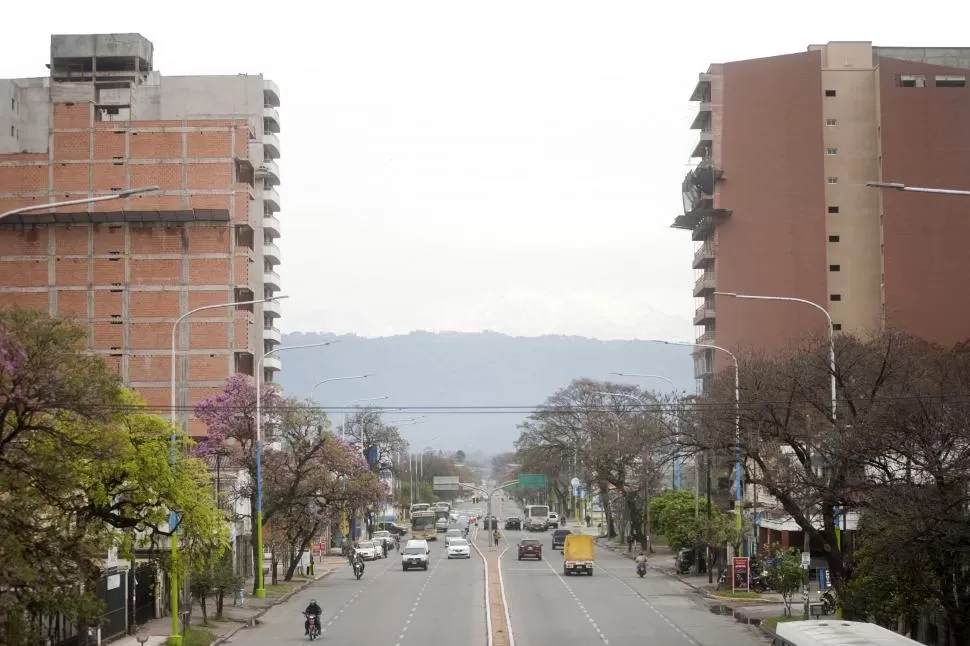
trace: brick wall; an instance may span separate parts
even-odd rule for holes
[[[237,286],[262,294],[261,286],[249,284],[248,254],[237,256],[231,222],[19,225],[0,227],[0,308],[31,307],[76,320],[90,331],[89,345],[142,394],[154,411],[168,416],[172,326],[176,318],[193,308],[230,302]],[[248,157],[248,126],[246,120],[95,122],[91,103],[64,103],[52,105],[51,149],[47,155],[0,155],[0,212],[22,206],[83,197],[130,187],[159,186],[162,191],[99,204],[58,208],[60,212],[174,211],[190,209],[227,210],[233,220],[247,222],[252,186],[236,182],[236,158]],[[178,375],[180,405],[191,405],[217,390],[233,370],[235,352],[256,352],[250,345],[251,315],[238,316],[228,307],[198,313],[182,327]],[[188,420],[191,432],[205,432],[197,420]]]

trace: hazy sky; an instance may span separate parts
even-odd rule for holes
[[[699,73],[715,62],[803,51],[808,44],[833,40],[870,40],[879,45],[970,46],[967,27],[970,5],[957,1],[924,3],[916,21],[910,3],[848,1],[807,7],[777,2],[689,2],[525,0],[480,2],[461,0],[429,1],[215,2],[208,0],[102,4],[57,0],[44,3],[12,3],[4,9],[5,36],[0,41],[0,77],[45,76],[50,33],[139,32],[155,43],[154,67],[165,75],[263,73],[281,86],[282,263],[284,330],[351,332],[369,336],[408,332],[412,329],[577,334],[605,338],[692,338],[692,244],[688,233],[668,228],[681,206],[680,187],[697,134],[688,129],[697,107],[687,101]]]

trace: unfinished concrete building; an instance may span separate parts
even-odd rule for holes
[[[165,77],[153,69],[153,44],[138,34],[52,35],[49,77],[0,80],[0,213],[28,205],[39,205],[155,185],[160,191],[99,203],[37,210],[0,219],[0,306],[30,307],[73,319],[87,327],[89,350],[104,356],[130,386],[140,392],[155,411],[168,414],[170,397],[171,334],[177,318],[198,307],[269,297],[279,292],[279,234],[279,89],[260,75]],[[260,356],[280,342],[278,303],[209,309],[187,317],[178,337],[177,406],[192,435],[205,433],[188,411],[201,398],[217,390],[233,372],[252,374]],[[265,377],[269,382],[281,364],[272,356],[265,361]]]

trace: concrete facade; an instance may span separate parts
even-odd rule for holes
[[[701,160],[684,181],[684,212],[672,226],[690,230],[695,244],[697,343],[720,345],[732,351],[778,351],[813,334],[827,332],[827,320],[805,304],[715,298],[715,291],[802,298],[821,305],[831,314],[836,330],[865,337],[890,326],[950,346],[969,337],[966,307],[951,296],[960,291],[962,262],[970,253],[961,240],[970,233],[969,202],[962,198],[880,191],[866,186],[867,181],[880,180],[927,186],[966,188],[970,164],[963,151],[970,140],[970,128],[963,118],[970,106],[970,88],[965,87],[970,49],[878,48],[867,42],[838,42],[811,46],[803,53],[712,65],[701,77],[691,97],[700,107],[692,128],[701,132],[692,156]],[[703,390],[712,375],[728,365],[724,353],[700,348],[695,354],[695,373]]]
[[[279,182],[279,90],[260,75],[167,78],[152,69],[153,44],[136,34],[52,36],[49,78],[0,80],[0,213],[21,207],[82,198],[132,188],[159,186],[159,191],[112,201],[33,211],[0,219],[0,306],[32,307],[76,320],[88,328],[88,349],[101,355],[159,412],[169,412],[171,336],[175,319],[197,307],[273,296],[278,290]],[[207,310],[187,318],[178,337],[177,404],[193,436],[205,431],[186,411],[237,371],[252,375],[259,356],[279,343],[279,304]],[[278,363],[263,375],[271,381]]]

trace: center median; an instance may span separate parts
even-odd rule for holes
[[[473,540],[472,544],[483,560],[485,567],[485,587],[486,621],[488,635],[487,646],[514,646],[514,642],[509,621],[503,581],[500,568],[500,558],[508,547],[503,545],[479,547],[478,540]]]

